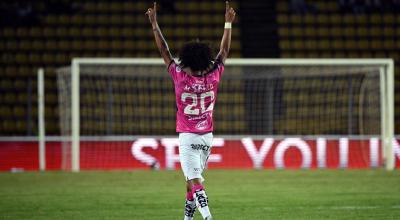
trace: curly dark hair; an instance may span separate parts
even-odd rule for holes
[[[206,42],[202,42],[198,40],[194,41],[192,41],[184,44],[179,53],[179,58],[181,66],[185,68],[185,67],[189,67],[192,71],[204,71],[208,69],[211,63],[214,59],[214,53],[212,48],[210,44]]]

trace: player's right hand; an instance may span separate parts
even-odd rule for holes
[[[156,7],[157,9],[156,1],[155,3],[154,1],[153,8],[149,8],[146,12],[145,14],[148,15],[149,20],[152,24],[157,21],[156,12]]]
[[[234,21],[236,13],[234,9],[231,6],[230,8],[229,1],[226,1],[226,5],[225,18],[225,22],[233,23],[232,22]]]

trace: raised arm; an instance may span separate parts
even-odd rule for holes
[[[229,53],[231,41],[231,34],[232,22],[234,21],[236,13],[233,8],[229,6],[229,2],[227,0],[226,2],[225,20],[225,24],[224,31],[220,46],[220,50],[216,58],[216,60],[218,60],[224,63]]]
[[[167,43],[163,36],[157,21],[156,11],[157,7],[156,2],[154,2],[153,8],[149,8],[145,14],[148,15],[149,20],[152,26],[153,31],[156,43],[162,57],[166,66],[167,66],[167,68],[173,59],[171,54]]]

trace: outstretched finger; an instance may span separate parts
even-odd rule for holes
[[[153,5],[155,6],[153,6],[153,10],[156,12],[157,7],[157,3],[155,1]]]
[[[144,14],[149,15],[152,9],[149,8],[146,12],[146,13]]]
[[[226,12],[228,12],[230,8],[229,3],[229,1],[224,2],[226,3]]]

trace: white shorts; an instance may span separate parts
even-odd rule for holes
[[[210,131],[210,133],[201,134],[189,133],[179,133],[179,154],[181,166],[183,172],[186,180],[191,180],[196,178],[200,178],[203,182],[202,172],[206,167],[208,158],[210,154],[212,146],[213,135]]]

